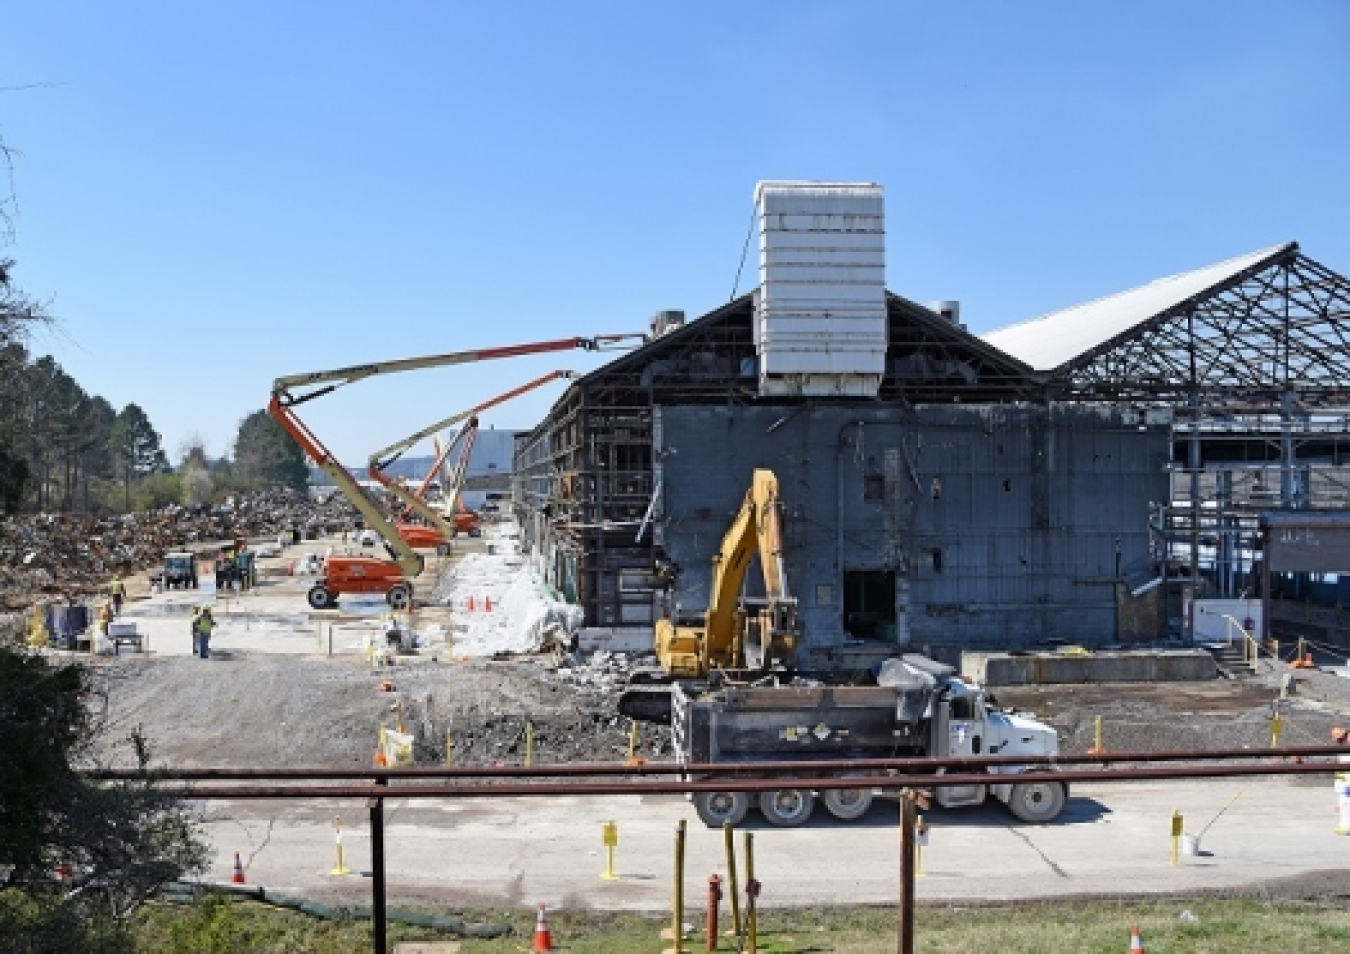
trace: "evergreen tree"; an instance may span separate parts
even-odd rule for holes
[[[125,508],[131,510],[130,493],[132,480],[169,469],[167,458],[160,444],[160,437],[141,408],[131,402],[117,416],[112,425],[109,440],[109,450],[124,484]]]
[[[306,487],[309,473],[303,450],[266,411],[258,410],[241,421],[235,444],[235,462],[238,473],[248,479],[287,486],[303,491]]]

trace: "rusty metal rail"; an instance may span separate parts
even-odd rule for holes
[[[709,780],[617,781],[579,781],[445,785],[426,784],[386,785],[162,785],[160,790],[171,795],[191,799],[390,798],[546,797],[572,795],[642,795],[729,791],[760,792],[797,788],[821,790],[925,788],[1025,782],[1113,782],[1259,776],[1332,774],[1340,769],[1335,763],[1221,764],[1134,768],[1106,770],[1031,771],[1012,774],[971,773],[812,777],[805,776],[745,777],[721,777]]]
[[[1002,767],[1100,765],[1127,763],[1198,762],[1303,758],[1333,758],[1345,753],[1344,747],[1321,745],[1296,747],[1116,752],[1052,756],[912,757],[880,759],[801,760],[723,763],[646,763],[638,766],[619,763],[538,764],[531,766],[428,766],[404,768],[289,767],[269,768],[104,769],[86,771],[85,777],[102,780],[153,778],[160,781],[343,780],[506,779],[610,777],[637,778],[653,776],[716,776],[720,779],[748,779],[767,776],[777,776],[781,789],[784,776],[797,776],[824,788],[820,774],[833,772],[926,773],[941,770],[985,771]],[[1072,781],[1062,772],[1056,778]],[[502,794],[501,788],[493,788],[491,794]],[[862,783],[842,787],[867,787]]]
[[[1343,767],[1337,759],[1346,750],[1339,746],[1309,746],[1272,749],[1229,749],[1200,751],[1122,752],[1046,757],[1004,756],[697,764],[664,763],[637,765],[606,763],[522,766],[378,768],[170,769],[157,770],[101,769],[84,773],[92,780],[148,780],[167,794],[186,799],[366,799],[370,815],[372,846],[372,913],[374,950],[383,954],[387,943],[384,801],[391,798],[545,797],[564,795],[612,795],[678,794],[715,791],[763,792],[791,787],[818,790],[877,788],[902,796],[901,887],[898,950],[913,951],[913,794],[918,790],[955,786],[1048,782],[1118,782],[1232,777],[1330,774]],[[331,784],[244,784],[259,782],[323,781]],[[1119,768],[1074,768],[1120,764]],[[846,771],[872,774],[827,775]]]

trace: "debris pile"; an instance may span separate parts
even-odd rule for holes
[[[323,528],[348,526],[355,511],[337,494],[321,504],[296,491],[279,489],[246,494],[226,506],[187,508],[172,506],[159,510],[109,517],[46,513],[16,516],[0,522],[0,612],[22,610],[44,595],[73,599],[102,591],[111,575],[157,566],[168,551],[179,549],[206,549],[206,545],[238,537],[246,538],[299,531],[308,537]]]

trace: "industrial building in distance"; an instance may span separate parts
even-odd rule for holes
[[[861,183],[765,182],[756,187],[760,282],[753,292],[693,321],[674,311],[655,315],[650,343],[573,382],[540,425],[516,438],[512,490],[525,547],[547,582],[584,610],[583,640],[646,649],[657,617],[708,605],[711,561],[757,467],[772,469],[779,479],[784,521],[784,568],[806,637],[806,663],[866,662],[905,647],[954,661],[962,650],[1129,644],[1200,632],[1204,607],[1266,620],[1259,600],[1280,587],[1311,586],[1341,558],[1350,572],[1350,536],[1335,511],[1348,505],[1341,456],[1350,434],[1346,420],[1350,283],[1287,243],[981,336],[966,331],[956,301],[923,306],[885,288],[883,189]],[[1316,516],[1322,549],[1299,547],[1287,529]],[[1283,511],[1285,550],[1262,543],[1276,511]]]

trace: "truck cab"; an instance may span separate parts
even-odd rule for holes
[[[1058,753],[1058,736],[1054,729],[1029,718],[992,709],[982,688],[958,678],[944,679],[937,694],[930,726],[929,754],[937,757],[1026,755],[1040,758]],[[1048,822],[1062,811],[1067,792],[1063,783],[1026,785],[1010,781],[985,785],[940,787],[935,790],[938,805],[949,808],[981,804],[989,793],[1006,804],[1016,816],[1027,822]],[[1021,770],[1015,766],[989,768],[992,774],[1014,776]]]

